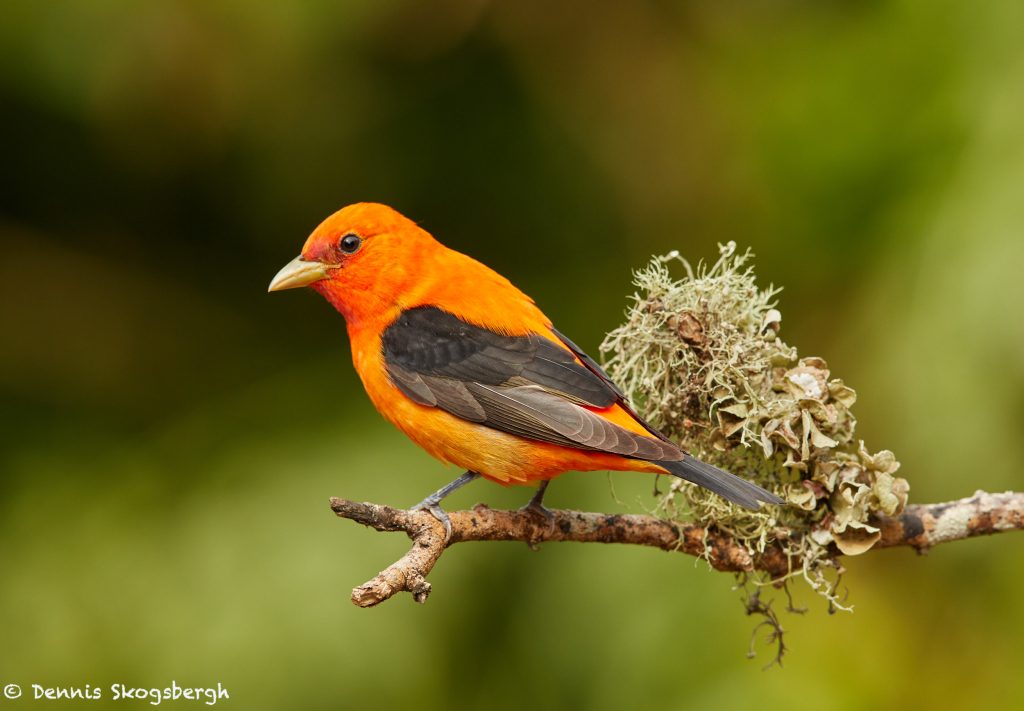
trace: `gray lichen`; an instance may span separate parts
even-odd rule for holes
[[[783,547],[792,562],[791,570],[839,607],[836,594],[838,554],[857,555],[871,548],[881,535],[871,523],[873,513],[896,514],[904,508],[909,487],[906,481],[893,475],[900,466],[891,452],[884,450],[872,455],[855,436],[855,391],[833,376],[822,358],[802,357],[779,337],[782,315],[776,307],[777,289],[757,287],[749,251],[740,254],[732,242],[720,247],[720,257],[713,265],[694,268],[675,253],[656,259],[635,274],[636,293],[625,323],[608,335],[601,347],[608,369],[646,418],[696,456],[758,483],[784,497],[789,505],[750,513],[701,488],[676,480],[660,499],[657,511],[673,519],[696,521],[730,534],[754,553],[775,542]],[[676,263],[686,272],[680,279],[672,276],[669,267]]]

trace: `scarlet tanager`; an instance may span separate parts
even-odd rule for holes
[[[782,499],[754,484],[694,458],[638,416],[616,384],[580,348],[557,330],[532,300],[501,275],[468,256],[443,246],[415,223],[384,204],[360,203],[343,208],[323,221],[308,238],[299,256],[280,270],[269,286],[269,292],[310,285],[345,317],[354,364],[369,397],[380,413],[432,456],[465,469],[466,473],[413,507],[429,511],[450,529],[449,519],[439,505],[444,497],[479,476],[505,485],[541,482],[527,508],[543,513],[543,493],[550,480],[566,471],[621,470],[674,475],[706,488],[745,508],[756,509],[761,503],[780,504]]]

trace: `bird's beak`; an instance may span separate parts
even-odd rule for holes
[[[267,291],[271,292],[307,286],[328,277],[328,266],[316,260],[305,260],[301,255],[283,267],[272,280]]]

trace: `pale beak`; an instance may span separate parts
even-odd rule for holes
[[[328,266],[318,261],[312,260],[305,260],[301,255],[287,264],[278,272],[269,285],[268,292],[304,287],[328,277]]]

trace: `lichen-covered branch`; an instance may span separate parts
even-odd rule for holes
[[[890,450],[871,450],[856,434],[855,391],[834,374],[823,358],[803,356],[782,338],[782,314],[776,306],[777,289],[759,286],[752,265],[752,255],[731,243],[721,246],[715,263],[692,266],[677,254],[657,258],[634,275],[638,290],[622,324],[608,335],[601,346],[605,369],[643,416],[686,451],[722,469],[739,474],[783,497],[791,506],[771,513],[754,515],[730,504],[709,490],[676,482],[661,496],[656,506],[670,518],[691,517],[698,521],[713,521],[747,550],[760,550],[783,526],[790,536],[779,544],[793,567],[810,586],[837,607],[836,549],[843,555],[856,555],[874,547],[882,533],[872,522],[878,516],[899,516],[909,497],[909,483],[898,475],[899,461]]]
[[[790,562],[782,548],[772,544],[762,553],[751,556],[746,547],[709,527],[684,525],[647,515],[589,513],[567,510],[554,510],[550,520],[531,512],[496,510],[478,504],[473,510],[449,512],[452,528],[451,538],[446,541],[443,526],[428,513],[407,511],[378,504],[354,502],[332,497],[330,506],[339,517],[349,519],[381,531],[404,531],[414,543],[408,553],[352,592],[352,602],[362,607],[371,607],[405,590],[417,601],[424,602],[432,589],[426,578],[448,545],[471,541],[519,541],[531,544],[565,541],[588,543],[618,543],[648,546],[706,558],[711,566],[720,571],[741,572],[761,571],[778,580],[790,573]],[[910,546],[922,551],[940,543],[1010,530],[1024,530],[1024,492],[991,494],[979,491],[971,497],[947,503],[910,505],[898,516],[876,520],[883,534],[875,547]],[[777,536],[785,536],[787,531],[779,530]]]

